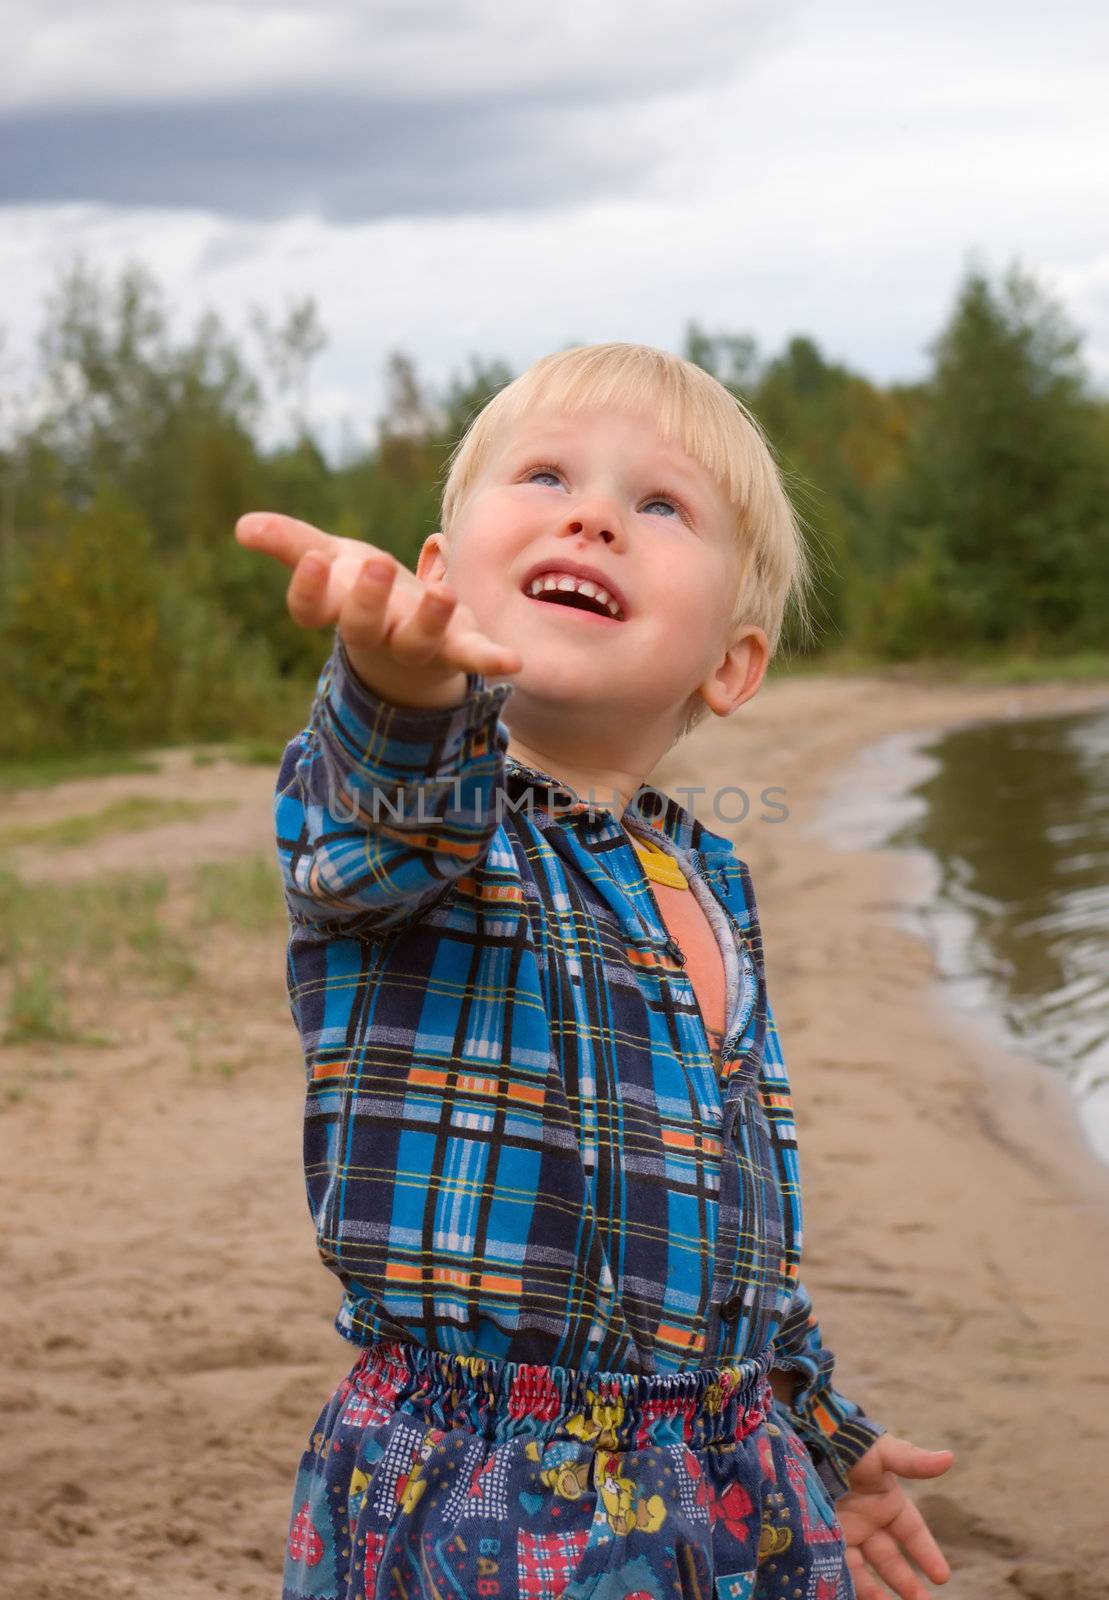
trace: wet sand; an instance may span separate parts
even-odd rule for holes
[[[905,890],[902,861],[883,852],[838,852],[813,830],[833,778],[862,746],[898,729],[941,729],[972,718],[1080,709],[1109,701],[1109,684],[987,689],[929,685],[897,676],[775,680],[728,723],[704,725],[662,764],[656,782],[784,788],[790,818],[779,825],[749,821],[731,830],[753,871],[766,942],[768,977],[797,1100],[807,1218],[804,1270],[844,1387],[896,1434],[957,1452],[952,1471],[917,1494],[954,1567],[949,1600],[1103,1600],[1109,1589],[1104,1503],[1109,1453],[1109,1364],[1106,1353],[1109,1176],[1090,1153],[1064,1089],[1037,1065],[986,1046],[946,1011],[927,946],[897,925]],[[77,985],[75,1020],[108,1033],[110,1044],[0,1046],[2,1084],[21,1086],[0,1114],[4,1144],[0,1410],[0,1560],[6,1591],[28,1600],[276,1596],[295,1465],[319,1407],[354,1355],[331,1329],[336,1286],[317,1260],[300,1170],[301,1062],[283,991],[283,938],[218,930],[199,947],[200,991],[167,997]],[[205,769],[205,792],[233,807],[153,831],[138,856],[171,873],[236,851],[269,850],[270,771],[220,766]],[[176,794],[181,758],[165,774],[89,781],[49,791],[49,815],[97,808],[125,793]],[[71,854],[71,876],[126,869],[136,856],[109,838]],[[12,796],[2,804],[9,824],[44,817],[43,796]],[[16,866],[65,887],[46,854],[24,849]]]

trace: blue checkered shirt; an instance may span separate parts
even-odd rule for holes
[[[337,635],[305,728],[286,748],[275,795],[277,844],[290,920],[287,986],[308,1069],[303,1156],[320,1254],[344,1286],[337,1328],[354,1343],[400,1338],[440,1350],[595,1371],[666,1372],[759,1355],[774,1343],[774,1365],[796,1374],[791,1416],[833,1498],[846,1489],[845,1472],[883,1430],[832,1385],[833,1363],[799,1274],[803,1213],[790,1089],[766,988],[761,934],[749,871],[730,846],[665,795],[642,788],[620,819],[509,757],[501,710],[512,689],[469,677],[464,702],[445,709],[402,708],[381,701],[355,676]],[[679,860],[720,941],[727,982],[727,1021],[720,1055],[714,1059],[694,991],[628,835],[650,839]]]

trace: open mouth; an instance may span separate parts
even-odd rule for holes
[[[534,578],[526,587],[525,592],[529,597],[542,603],[555,605],[586,613],[608,621],[623,622],[624,614],[617,601],[599,583],[559,573],[547,573]]]

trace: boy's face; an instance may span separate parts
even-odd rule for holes
[[[524,667],[514,678],[513,713],[534,705],[660,722],[680,715],[693,694],[713,676],[733,637],[731,625],[739,571],[733,512],[722,489],[680,446],[662,442],[649,419],[621,413],[568,414],[538,409],[502,430],[457,516],[448,544],[437,534],[426,542],[417,571],[422,578],[444,577],[491,637],[518,650]],[[574,594],[571,578],[593,588]]]

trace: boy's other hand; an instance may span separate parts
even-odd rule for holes
[[[336,537],[295,519],[269,513],[250,513],[239,519],[234,533],[244,547],[270,555],[292,571],[286,599],[291,617],[304,628],[337,626],[355,672],[372,691],[392,703],[420,707],[446,706],[463,700],[468,672],[509,677],[522,666],[516,651],[496,643],[481,631],[471,610],[461,604],[445,583],[424,583],[387,552],[361,541]]]
[[[935,1478],[948,1470],[955,1459],[951,1450],[930,1451],[895,1436],[883,1434],[847,1473],[850,1490],[836,1501],[835,1508],[847,1545],[847,1559],[858,1600],[887,1600],[888,1591],[879,1578],[902,1600],[930,1600],[930,1593],[906,1559],[910,1556],[933,1582],[945,1583],[951,1575],[949,1566],[919,1510],[908,1497],[897,1478]]]

